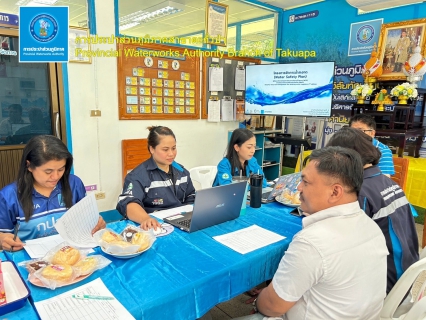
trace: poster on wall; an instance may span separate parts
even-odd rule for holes
[[[377,45],[379,41],[380,31],[381,26],[383,22],[383,19],[375,19],[377,20],[372,20],[354,23],[351,24],[350,31],[349,39],[348,56],[364,55],[368,55],[372,52],[374,45]]]
[[[211,1],[207,1],[206,10],[206,43],[215,45],[220,46],[227,46],[228,15],[228,6],[223,4]]]

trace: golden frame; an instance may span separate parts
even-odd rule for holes
[[[228,18],[228,5],[227,5],[209,0],[206,1],[205,20],[206,21],[205,28],[205,34],[204,43],[213,45],[227,47]],[[210,9],[215,7],[221,9],[225,9],[223,17],[224,28],[221,34],[214,34],[212,37],[209,33],[210,29],[214,28],[213,23],[209,18]],[[218,40],[217,37],[221,37]]]
[[[90,36],[88,28],[84,28],[71,26],[69,28],[69,62],[80,63],[91,63],[92,61],[90,56],[88,57],[83,56],[79,57],[75,57],[75,50],[80,47],[82,50],[89,51],[91,47],[89,41],[84,42],[82,39],[78,44],[75,40],[78,37],[83,37],[88,40]]]
[[[426,28],[426,18],[421,19],[410,20],[399,22],[384,24],[381,26],[381,30],[378,49],[378,58],[381,62],[383,67],[383,72],[379,79],[380,80],[406,80],[406,76],[402,71],[405,61],[407,61],[417,44],[419,38],[421,42],[419,45],[421,49],[421,54],[424,54]],[[403,32],[405,32],[405,36],[403,38]]]

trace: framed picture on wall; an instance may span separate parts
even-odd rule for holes
[[[227,46],[228,15],[228,5],[223,4],[208,0],[206,2],[206,25],[205,30],[206,36],[204,40],[205,44],[212,44],[218,46]]]
[[[69,62],[87,63],[91,63],[91,56],[83,53],[90,51],[90,44],[88,40],[90,36],[88,28],[73,27],[69,27]]]
[[[421,54],[424,54],[426,26],[426,19],[417,19],[415,20],[411,20],[385,24],[382,25],[381,29],[378,52],[378,59],[382,62],[383,72],[379,79],[380,80],[405,80],[406,77],[403,71],[404,64],[414,52],[415,47],[419,45],[421,49]]]

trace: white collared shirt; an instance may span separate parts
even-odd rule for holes
[[[280,298],[290,302],[298,301],[286,314],[288,320],[312,319],[378,319],[386,293],[387,259],[388,252],[383,234],[378,225],[361,210],[357,201],[350,203],[337,206],[320,211],[303,219],[303,229],[295,235],[278,268],[272,282],[274,289]]]

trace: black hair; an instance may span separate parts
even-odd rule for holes
[[[9,109],[13,109],[21,113],[22,113],[22,106],[19,104],[10,104],[8,108]]]
[[[176,141],[176,138],[173,132],[170,128],[163,126],[153,126],[146,128],[149,130],[149,134],[147,139],[148,141],[148,149],[150,152],[149,147],[152,147],[154,150],[156,147],[160,142],[161,138],[160,136],[168,136],[166,135],[172,136]]]
[[[349,123],[350,128],[354,122],[360,122],[366,125],[371,128],[371,129],[376,130],[376,123],[373,117],[370,116],[366,114],[364,114],[360,113],[362,114],[357,114],[350,118]]]
[[[362,160],[363,166],[367,164],[377,165],[379,162],[381,156],[381,152],[372,144],[372,138],[361,131],[354,128],[348,127],[342,127],[340,130],[333,134],[333,135],[327,144],[327,146],[338,146],[348,148],[354,150],[360,154]]]
[[[360,155],[356,151],[346,148],[332,146],[314,150],[310,156],[310,161],[315,162],[317,171],[322,174],[336,179],[346,187],[349,188],[349,193],[356,193],[358,196],[363,180],[363,167]]]
[[[229,161],[231,165],[231,174],[234,175],[235,173],[235,169],[237,168],[239,173],[241,171],[243,175],[246,175],[246,163],[242,166],[237,153],[234,147],[236,145],[240,146],[239,147],[254,136],[253,132],[248,129],[243,128],[239,128],[234,130],[231,136],[227,149],[226,157]]]
[[[34,178],[32,174],[28,169],[39,167],[52,160],[66,160],[64,175],[60,178],[62,198],[67,208],[72,207],[72,194],[69,182],[69,176],[73,162],[73,157],[63,142],[54,136],[48,135],[38,135],[29,140],[23,151],[17,178],[17,191],[18,199],[22,207],[25,216],[25,220],[28,221],[31,219],[33,212],[33,206],[32,195],[34,187]]]

